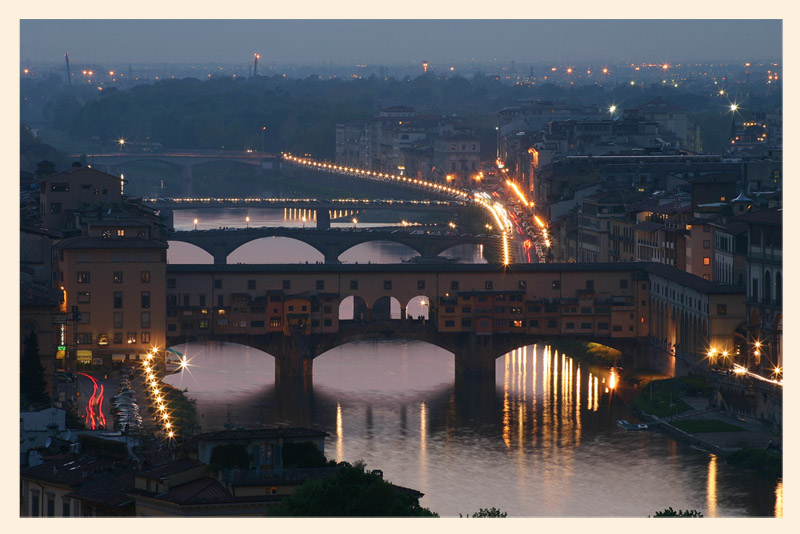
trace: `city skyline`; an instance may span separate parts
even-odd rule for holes
[[[20,19],[20,60],[24,62],[61,62],[66,52],[78,61],[103,63],[114,62],[139,63],[151,62],[247,64],[257,52],[264,63],[349,64],[398,64],[428,61],[432,64],[455,63],[570,61],[602,62],[631,61],[750,61],[782,59],[782,20],[776,20],[427,20],[44,20]]]

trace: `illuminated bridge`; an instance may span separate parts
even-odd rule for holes
[[[720,304],[742,301],[742,290],[699,279],[686,282],[685,273],[660,264],[622,263],[614,264],[495,264],[275,265],[167,265],[167,338],[169,344],[208,340],[226,341],[250,345],[276,357],[276,381],[310,380],[314,359],[332,348],[358,339],[418,339],[441,347],[454,354],[456,375],[494,377],[494,359],[512,350],[534,342],[561,337],[592,341],[620,349],[635,364],[637,358],[648,358],[652,367],[672,375],[678,366],[707,369],[709,347],[734,351],[734,331],[745,318],[732,313],[716,315]]]
[[[274,208],[295,211],[291,213],[307,213],[309,222],[322,230],[330,228],[331,219],[368,210],[436,211],[455,214],[457,210],[463,210],[466,206],[466,202],[453,200],[405,200],[383,199],[378,200],[356,199],[336,199],[322,200],[302,198],[143,198],[143,202],[159,211],[169,219],[171,211],[187,209],[234,208]]]
[[[424,257],[436,256],[457,245],[470,244],[482,244],[499,247],[499,238],[452,234],[438,232],[427,234],[420,230],[393,227],[344,229],[330,228],[323,230],[310,228],[272,227],[258,227],[260,228],[176,231],[169,234],[168,240],[184,242],[195,245],[213,256],[215,264],[226,264],[228,255],[241,246],[256,239],[268,237],[285,237],[304,242],[323,254],[326,263],[339,263],[338,257],[349,249],[362,243],[373,241],[388,241],[405,245]]]

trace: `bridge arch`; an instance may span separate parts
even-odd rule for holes
[[[398,299],[392,296],[381,296],[373,303],[372,310],[372,319],[376,321],[399,320],[403,318],[405,314],[405,310]]]
[[[370,310],[365,300],[360,295],[350,295],[340,300],[339,309],[339,321],[354,321],[360,323],[368,321]]]
[[[254,238],[242,244],[230,252],[227,257],[227,263],[233,264],[238,263],[252,264],[273,263],[309,263],[324,262],[325,259],[323,253],[313,246],[301,240],[290,237],[280,236]],[[281,249],[279,254],[272,252],[277,246]]]
[[[488,263],[484,255],[484,247],[483,243],[462,243],[446,248],[437,255],[445,258],[466,260],[468,259],[473,261],[465,261],[468,263]]]
[[[362,242],[347,248],[339,254],[338,259],[343,263],[353,263],[357,261],[364,264],[363,254],[359,254],[359,249],[363,249],[371,245],[374,249],[370,251],[370,255],[375,259],[369,260],[373,263],[396,263],[396,258],[391,255],[401,255],[403,260],[422,255],[421,251],[407,244],[396,241],[381,238]],[[377,254],[374,248],[377,248]]]
[[[192,243],[168,240],[167,262],[171,264],[214,264],[214,257],[211,251]]]
[[[417,320],[420,316],[425,320],[430,319],[430,300],[428,296],[424,295],[419,295],[411,298],[405,305],[407,318]]]

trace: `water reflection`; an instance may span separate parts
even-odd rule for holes
[[[611,385],[610,371],[591,367],[542,345],[525,346],[496,360],[496,381],[455,376],[453,355],[419,341],[355,342],[325,353],[315,360],[313,387],[299,394],[274,389],[274,361],[271,356],[238,345],[192,344],[175,348],[192,358],[192,374],[171,375],[166,381],[186,389],[196,399],[203,431],[222,429],[227,424],[250,427],[283,425],[304,426],[327,431],[326,456],[351,462],[361,459],[371,468],[383,470],[386,480],[425,492],[422,504],[447,517],[475,511],[482,507],[498,506],[513,516],[645,517],[672,505],[674,509],[704,509],[718,517],[782,514],[782,486],[755,484],[749,474],[656,432],[627,432],[616,425],[616,419],[633,418],[622,400],[625,382],[617,379],[615,389],[600,389],[601,382]]]

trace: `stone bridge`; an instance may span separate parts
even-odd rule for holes
[[[213,256],[215,264],[225,264],[230,253],[248,242],[265,237],[287,237],[304,242],[323,254],[326,263],[339,263],[338,258],[342,253],[359,244],[372,241],[389,241],[405,245],[425,257],[437,256],[446,250],[455,246],[465,244],[484,244],[489,247],[499,239],[483,238],[444,234],[444,235],[415,234],[411,231],[400,230],[396,228],[389,230],[374,228],[336,229],[330,228],[324,231],[311,228],[262,227],[260,228],[188,231],[177,231],[170,234],[167,240],[189,243],[199,247]]]

